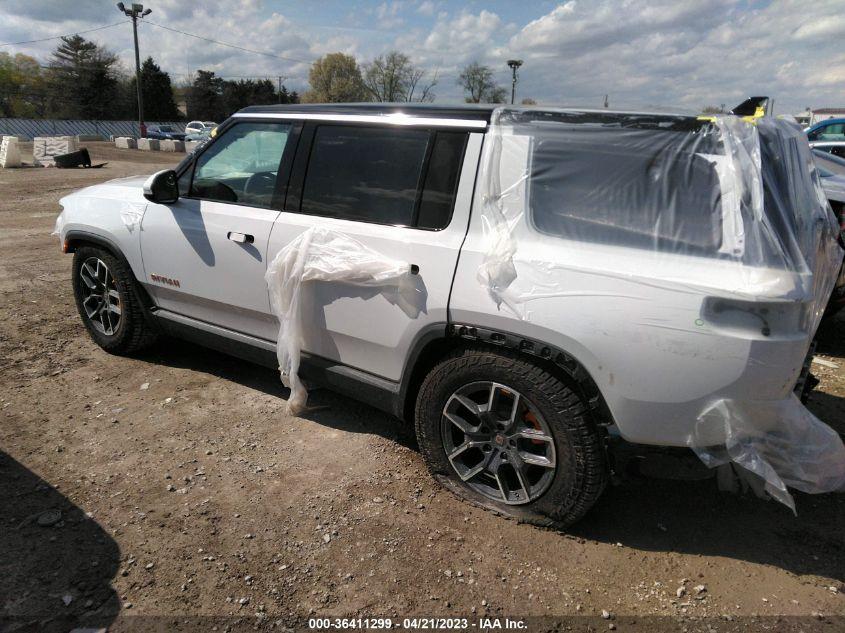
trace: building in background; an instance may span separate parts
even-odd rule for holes
[[[845,107],[836,107],[832,108],[821,108],[810,110],[811,116],[810,121],[808,122],[809,126],[818,122],[833,118],[845,118]]]

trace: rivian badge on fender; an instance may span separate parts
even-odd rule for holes
[[[174,287],[180,287],[180,280],[163,276],[156,274],[150,274],[151,281],[162,284]]]

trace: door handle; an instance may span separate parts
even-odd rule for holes
[[[226,235],[228,239],[234,242],[242,244],[252,244],[254,241],[254,237],[253,235],[236,232],[230,232]]]

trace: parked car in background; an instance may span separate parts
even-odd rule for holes
[[[845,118],[831,118],[815,124],[806,129],[808,141],[813,142],[845,142]]]
[[[170,125],[152,125],[147,128],[146,137],[152,139],[167,140],[165,139],[176,140],[185,140],[185,133]]]
[[[202,121],[196,120],[188,123],[185,127],[185,131],[186,135],[191,134],[196,134],[209,133],[217,124],[211,121]]]
[[[812,152],[815,163],[818,167],[826,171],[839,176],[845,176],[845,158],[826,152],[821,149],[813,147]]]
[[[845,249],[845,159],[824,152],[813,148],[813,156],[825,194],[840,224],[840,244]],[[836,284],[825,313],[826,318],[832,316],[840,311],[845,305],[845,264],[844,262]]]
[[[192,121],[186,124],[185,131],[186,135],[190,134],[194,134],[202,132],[204,125],[202,121]]]
[[[185,134],[184,141],[195,141],[204,142],[210,139],[210,130],[203,130],[201,131],[192,131]]]
[[[814,150],[827,153],[841,158],[845,159],[845,141],[838,142],[824,141],[810,141],[810,145]]]
[[[819,454],[843,448],[828,440],[820,449],[810,436],[829,430],[792,397],[841,260],[835,222],[821,200],[802,132],[780,121],[755,118],[758,134],[737,117],[712,121],[675,115],[409,104],[310,105],[248,107],[224,122],[210,141],[173,170],[96,185],[64,197],[57,226],[64,252],[73,253],[72,281],[78,312],[93,340],[109,353],[128,354],[149,345],[162,330],[278,369],[278,349],[294,344],[301,377],[370,404],[414,425],[422,457],[435,478],[461,497],[498,513],[542,525],[566,526],[582,517],[605,489],[611,471],[608,444],[620,438],[636,444],[693,448],[716,464],[726,448],[768,466],[765,475],[784,504],[791,500],[779,475],[751,447],[770,434],[780,475],[806,492],[817,491]],[[300,275],[313,250],[323,276],[311,277],[305,295],[281,315],[269,275]],[[396,288],[366,282],[385,259],[403,280]],[[763,169],[724,150],[729,141],[754,150]],[[744,431],[731,426],[737,419],[754,433],[748,445],[736,451]],[[723,195],[724,172],[744,175],[729,182],[732,196]],[[358,254],[363,262],[348,278],[342,272]],[[292,339],[287,328],[292,321],[305,327]],[[292,252],[298,264],[278,269]],[[329,238],[345,248],[323,251]],[[794,462],[806,470],[783,472]]]
[[[209,130],[205,130],[200,132],[193,132],[185,135],[185,142],[196,142],[197,144],[192,151],[192,153],[199,151],[206,143],[211,140],[211,134]]]

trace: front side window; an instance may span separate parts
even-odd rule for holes
[[[229,129],[198,158],[190,190],[190,197],[270,208],[275,190],[280,165],[291,127],[289,123],[238,123]]]
[[[425,130],[325,125],[316,128],[302,196],[302,211],[325,216],[379,223],[410,226],[413,222],[424,164],[431,133]]]

